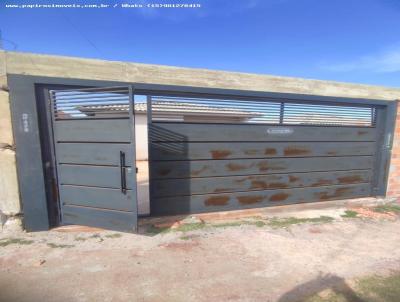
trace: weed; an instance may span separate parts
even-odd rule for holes
[[[298,218],[294,217],[282,218],[274,218],[268,221],[267,225],[268,225],[274,228],[286,228],[292,225],[298,224],[311,223],[327,223],[331,222],[335,219],[329,216],[319,216],[321,217],[311,218]]]
[[[73,245],[63,244],[47,243],[47,246],[51,248],[71,248],[75,246]]]
[[[2,238],[4,239],[0,239],[0,247],[4,247],[12,244],[23,245],[28,245],[33,243],[35,242],[31,240],[27,240],[18,238]]]
[[[373,211],[380,213],[385,213],[389,212],[400,213],[400,205],[392,204],[385,204],[383,205],[379,205],[373,208]]]
[[[346,210],[344,214],[341,215],[341,217],[346,218],[357,218],[358,216],[358,212],[350,210]]]
[[[113,233],[115,234],[108,234],[104,236],[107,238],[118,238],[122,237],[122,235],[118,233]]]

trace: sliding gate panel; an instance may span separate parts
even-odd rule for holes
[[[132,90],[128,87],[105,88],[58,90],[51,90],[54,145],[58,183],[58,190],[63,224],[79,224],[123,231],[132,231],[136,229],[137,219],[136,184],[133,109]]]
[[[370,106],[323,104],[234,100],[153,96],[151,101],[152,109],[152,118],[149,124],[151,212],[155,215],[182,214],[239,209],[372,196],[374,192],[374,177],[380,136],[376,118],[377,108]]]

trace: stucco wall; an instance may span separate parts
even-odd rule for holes
[[[34,75],[39,76],[113,81],[190,86],[276,92],[308,94],[327,96],[366,98],[389,100],[400,99],[400,89],[325,81],[230,72],[151,65],[122,62],[117,62],[22,53],[8,52],[0,52],[0,122],[0,210],[8,216],[12,216],[21,213],[15,165],[15,155],[11,128],[9,94],[8,95],[6,74]],[[398,169],[391,168],[390,193],[400,194],[397,183],[391,180],[399,178]],[[144,123],[139,122],[135,133],[138,140],[147,140],[147,134],[139,125]],[[137,151],[140,159],[144,153],[143,143]],[[396,133],[395,142],[395,148],[398,143],[400,133]],[[396,164],[398,155],[396,150],[393,159]],[[140,176],[139,182],[143,183],[147,182]],[[140,166],[145,166],[145,158]],[[141,194],[148,194],[144,190]]]

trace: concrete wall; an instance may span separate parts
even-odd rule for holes
[[[387,196],[399,198],[400,196],[400,108],[398,108],[398,111],[394,133],[394,137],[393,144],[392,153],[389,172]]]
[[[4,52],[0,52],[0,228],[1,230],[8,219],[7,225],[12,225],[17,224],[17,229],[20,225],[19,219],[9,219],[9,218],[18,216],[21,212],[21,207],[19,199],[19,195],[17,178],[14,143],[12,131],[10,103],[7,83],[6,70],[6,55]]]
[[[34,75],[39,76],[113,81],[176,85],[201,87],[235,89],[274,92],[308,94],[327,96],[365,98],[388,100],[395,100],[400,98],[400,89],[325,81],[263,75],[184,68],[131,63],[106,61],[87,59],[9,52],[0,52],[0,118],[0,211],[7,216],[12,217],[21,213],[15,166],[15,155],[11,128],[9,94],[8,96],[6,74]],[[393,155],[393,164],[390,171],[389,192],[393,195],[400,196],[400,168],[396,168],[400,157],[400,133],[397,133]],[[142,131],[138,128],[136,132],[139,139],[144,139],[146,131]],[[140,178],[139,182],[145,183],[146,180]],[[144,162],[139,164],[145,166]]]

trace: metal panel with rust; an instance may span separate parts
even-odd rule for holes
[[[241,209],[298,203],[313,202],[356,197],[365,197],[370,195],[371,188],[371,184],[354,184],[356,185],[311,187],[286,189],[240,192],[233,194],[229,193],[194,195],[176,197],[154,198],[152,206],[153,214],[158,215],[196,213],[203,212],[232,210],[237,209]]]
[[[332,185],[341,185],[361,183],[370,183],[372,174],[371,170],[351,170],[349,171],[317,172],[307,173],[276,174],[266,175],[260,175],[238,176],[195,178],[173,179],[161,179],[153,181],[154,197],[182,196],[186,195],[199,194],[222,193],[251,191],[272,189],[279,189],[305,187],[314,187]]]
[[[181,214],[260,207],[293,203],[311,202],[369,196],[373,194],[373,183],[374,165],[376,161],[378,130],[374,127],[282,125],[278,126],[247,124],[212,124],[165,122],[154,122],[149,125],[150,151],[151,207],[152,215]]]
[[[153,160],[158,160],[162,161],[169,160],[176,160],[227,159],[256,158],[287,157],[303,157],[326,156],[346,156],[369,155],[374,155],[376,150],[374,142],[276,142],[272,143],[268,142],[194,142],[153,142],[150,149],[152,153],[151,156]]]
[[[359,169],[372,169],[373,161],[373,156],[355,156],[353,157],[322,157],[300,158],[283,158],[261,159],[214,160],[174,161],[151,162],[151,174],[153,179],[183,178],[221,176],[273,174],[278,173],[301,172],[324,171],[350,170]]]
[[[376,129],[371,127],[357,127],[329,126],[325,127],[321,126],[294,126],[290,125],[280,126],[256,125],[252,124],[202,124],[196,123],[192,124],[186,123],[152,123],[149,129],[149,135],[152,142],[175,142],[179,141],[198,142],[231,142],[260,141],[272,142],[277,141],[290,141],[294,142],[309,141],[323,141],[327,142],[331,141],[375,141],[376,137]]]

